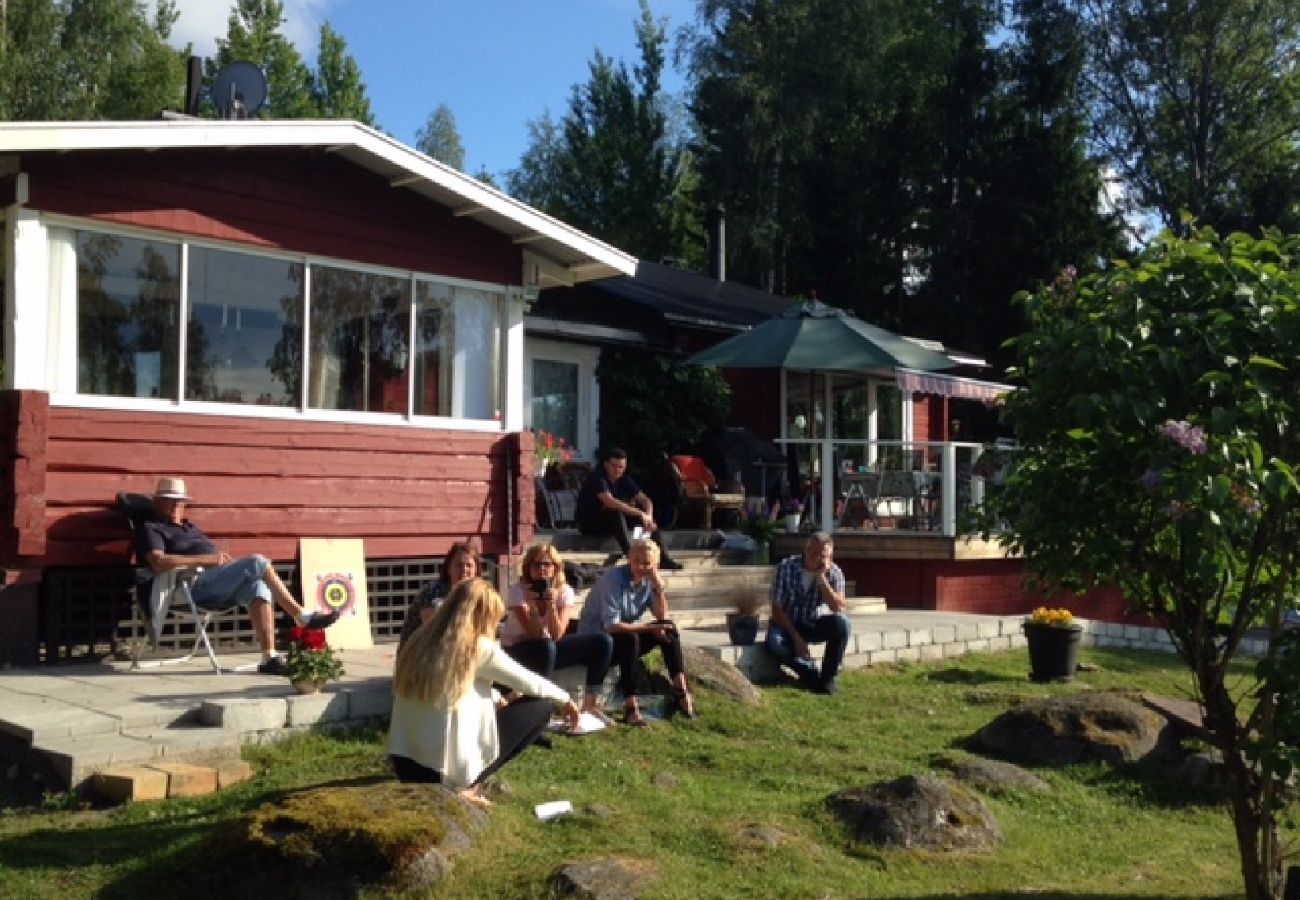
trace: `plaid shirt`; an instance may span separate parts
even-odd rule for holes
[[[771,589],[771,603],[780,605],[794,626],[812,624],[818,617],[818,609],[824,602],[818,580],[814,579],[805,587],[803,580],[803,555],[789,556],[778,564]],[[842,595],[845,588],[844,576],[839,566],[832,563],[826,577],[832,589]]]

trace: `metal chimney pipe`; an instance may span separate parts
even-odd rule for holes
[[[725,281],[726,277],[725,250],[725,208],[721,204],[711,207],[706,213],[706,226],[708,238],[708,276],[719,281]]]
[[[200,56],[192,55],[188,60],[186,95],[184,111],[187,115],[197,116],[199,112],[199,100],[203,82],[203,61]]]

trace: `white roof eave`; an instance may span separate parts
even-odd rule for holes
[[[239,121],[180,119],[140,122],[15,122],[0,124],[0,153],[118,150],[282,148],[318,147],[337,154],[387,179],[392,187],[414,190],[449,207],[456,216],[468,218],[509,237],[529,251],[565,269],[576,282],[636,273],[636,258],[555,219],[372,128],[353,121],[321,120]]]

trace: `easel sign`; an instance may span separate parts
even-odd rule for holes
[[[363,540],[357,539],[300,539],[301,581],[304,595],[303,604],[307,611],[338,612],[340,618],[327,632],[329,645],[341,649],[365,649],[373,646],[369,620]]]

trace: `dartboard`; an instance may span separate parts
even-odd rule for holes
[[[353,576],[349,573],[334,573],[318,576],[317,583],[317,598],[319,606],[330,611],[345,613],[353,608],[356,598]]]

